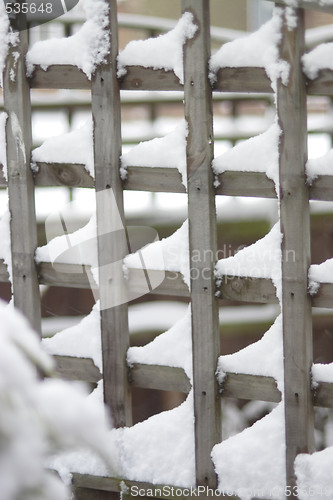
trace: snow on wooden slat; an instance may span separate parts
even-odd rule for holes
[[[176,168],[129,166],[127,170],[127,177],[124,182],[124,189],[155,192],[185,193],[185,188],[181,180],[181,175]],[[216,195],[270,198],[276,198],[276,193],[273,181],[262,172],[242,172],[226,171],[218,176],[219,184],[216,189]],[[58,186],[94,188],[94,180],[86,170],[85,165],[75,164],[45,163],[37,162],[36,166],[38,170],[34,175],[35,186],[43,186],[47,187]],[[333,201],[333,175],[318,175],[309,188],[309,196],[310,200]],[[2,173],[2,168],[0,164],[0,186],[6,186],[7,182]]]
[[[312,342],[312,317],[311,302],[308,292],[308,271],[310,264],[310,223],[308,189],[306,185],[305,166],[307,158],[307,127],[305,82],[300,67],[300,59],[304,49],[304,11],[297,10],[297,27],[288,26],[288,16],[285,10],[280,51],[280,57],[288,62],[290,68],[288,84],[284,84],[279,78],[277,92],[277,108],[279,124],[282,132],[279,148],[280,157],[279,166],[280,188],[280,227],[283,235],[282,246],[282,312],[284,355],[284,385],[286,448],[286,471],[287,485],[291,487],[296,485],[294,462],[297,454],[313,451],[314,430],[312,397],[311,390]]]
[[[264,68],[242,67],[240,68],[223,68],[218,71],[217,76],[217,80],[213,86],[213,91],[224,92],[238,92],[269,93],[273,92],[268,78]],[[50,89],[91,89],[91,83],[85,74],[76,66],[54,65],[45,70],[37,66],[29,82],[31,88]],[[168,91],[183,90],[183,86],[173,72],[160,69],[156,70],[139,66],[127,67],[127,74],[120,79],[120,88],[123,90],[164,90]],[[308,95],[333,95],[333,70],[321,70],[317,78],[313,80],[306,79],[307,91]]]
[[[40,332],[41,324],[40,301],[37,272],[34,260],[34,255],[37,245],[37,235],[34,196],[34,186],[30,162],[31,140],[31,118],[30,93],[25,74],[25,54],[27,50],[27,31],[23,30],[18,35],[18,45],[10,47],[5,67],[3,88],[4,94],[4,107],[8,117],[6,124],[7,161],[8,177],[9,208],[11,215],[10,225],[11,239],[12,273],[14,303],[26,316],[36,331]]]

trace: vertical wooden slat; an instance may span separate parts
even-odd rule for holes
[[[183,11],[191,12],[198,27],[193,39],[188,40],[184,47],[184,67],[185,117],[188,123],[187,152],[189,236],[190,255],[200,255],[200,259],[191,259],[191,295],[192,317],[194,405],[195,419],[196,475],[198,484],[213,487],[216,483],[216,476],[210,457],[212,448],[220,439],[220,404],[215,374],[219,350],[218,306],[215,291],[214,271],[216,250],[216,226],[215,195],[211,165],[213,153],[212,110],[212,98],[211,89],[208,79],[208,62],[210,55],[210,33],[209,2],[205,0],[182,0]]]
[[[117,77],[118,32],[117,19],[117,0],[110,0],[110,10],[109,14],[110,22],[111,44],[107,63],[100,66],[97,70],[92,81],[92,109],[94,128],[94,156],[95,164],[97,223],[98,239],[99,279],[101,310],[101,325],[103,364],[104,398],[105,402],[111,409],[114,425],[120,427],[131,424],[131,404],[126,361],[126,355],[129,344],[127,304],[122,304],[112,307],[117,300],[117,290],[122,290],[122,264],[121,260],[127,253],[126,236],[120,225],[124,226],[123,193],[119,170],[121,151],[121,124],[120,93]],[[119,261],[119,266],[115,265],[112,270],[117,274],[111,277],[105,271],[109,264]],[[110,278],[114,286],[110,286]]]
[[[32,326],[40,333],[41,326],[40,300],[37,271],[34,260],[34,255],[37,245],[37,235],[34,196],[34,186],[32,174],[30,167],[31,141],[31,117],[30,92],[25,73],[25,54],[27,50],[27,29],[17,34],[19,44],[10,48],[8,53],[4,75],[3,89],[4,93],[4,108],[8,115],[6,126],[9,208],[11,215],[10,227],[11,235],[12,273],[14,301],[15,306],[19,308],[29,320]]]
[[[284,356],[285,403],[286,457],[287,484],[291,487],[295,486],[294,461],[297,454],[311,452],[313,448],[313,412],[310,377],[312,361],[312,323],[310,298],[307,292],[307,276],[310,263],[310,237],[309,196],[305,177],[304,168],[307,157],[307,117],[305,84],[301,68],[301,58],[304,48],[304,14],[302,10],[297,10],[297,28],[288,27],[284,12],[283,36],[279,54],[290,66],[288,85],[278,82],[277,106],[279,123],[282,131],[280,146],[280,222],[283,235],[282,252],[282,297]]]

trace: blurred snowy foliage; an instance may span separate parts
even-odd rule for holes
[[[110,468],[114,470],[111,453],[104,444],[107,430],[104,417],[95,407],[87,396],[86,391],[71,383],[49,378],[42,379],[40,373],[52,375],[53,367],[52,359],[41,350],[38,337],[32,330],[24,318],[11,307],[0,303],[0,478],[1,500],[61,500],[70,498],[70,491],[55,473],[45,467],[57,453],[78,448],[84,448],[102,458]]]

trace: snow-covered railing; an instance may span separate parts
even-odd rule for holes
[[[327,472],[332,450],[327,448],[328,459],[313,450],[313,406],[333,407],[332,365],[313,365],[311,306],[332,308],[333,286],[330,261],[310,268],[309,199],[333,201],[333,184],[329,166],[331,154],[315,162],[306,162],[306,94],[333,95],[333,69],[324,47],[320,56],[306,55],[300,63],[304,48],[303,9],[276,8],[271,22],[243,41],[236,39],[210,58],[210,21],[208,0],[182,0],[183,16],[172,32],[143,46],[135,44],[117,61],[117,0],[85,1],[91,17],[85,28],[88,59],[78,55],[77,64],[61,64],[62,51],[45,57],[44,45],[27,55],[31,74],[27,79],[24,55],[28,49],[25,31],[13,37],[4,74],[4,99],[6,114],[7,167],[0,182],[9,192],[11,251],[0,264],[0,280],[12,282],[15,305],[23,311],[37,330],[41,328],[38,284],[91,288],[91,274],[98,269],[101,310],[96,307],[75,331],[61,332],[43,344],[53,352],[59,338],[64,343],[81,329],[95,335],[94,354],[77,356],[56,352],[59,373],[68,378],[96,383],[103,379],[104,400],[111,409],[115,427],[110,442],[114,447],[120,470],[109,476],[100,464],[75,463],[73,479],[75,498],[101,498],[104,492],[120,492],[123,496],[141,490],[149,497],[164,498],[188,496],[188,488],[199,488],[205,499],[216,486],[230,498],[307,498],[319,468]],[[93,262],[71,260],[54,264],[45,258],[53,243],[37,250],[34,187],[45,185],[95,188],[97,229],[88,238],[97,240]],[[133,293],[141,293],[148,281],[137,263],[139,257],[152,265],[145,268],[152,283],[161,271],[154,257],[157,248],[163,252],[165,277],[153,293],[190,298],[191,308],[180,322],[144,348],[129,348],[127,303],[114,303],[116,291],[103,267],[111,261],[117,285],[123,281],[123,258],[126,278]],[[117,230],[124,223],[123,189],[188,193],[188,221],[171,237],[148,246],[129,256],[125,236],[114,238],[109,222],[114,215]],[[174,134],[139,146],[130,153],[121,155],[120,90],[181,90],[184,94],[185,121]],[[80,136],[70,136],[53,145],[47,142],[31,153],[30,88],[91,88],[93,125]],[[274,92],[278,118],[267,131],[219,157],[214,157],[212,92]],[[280,220],[263,239],[228,258],[217,260],[215,195],[277,198]],[[243,302],[280,303],[281,313],[261,341],[231,356],[220,356],[218,306],[220,297]],[[234,397],[280,403],[266,418],[233,438],[221,442],[221,397]],[[186,403],[165,414],[157,415],[131,428],[131,386],[187,393]],[[330,475],[326,473],[317,488],[332,487]],[[78,145],[77,151],[62,148],[69,140]],[[299,6],[321,8],[321,4],[303,1]],[[134,56],[140,58],[140,65],[131,65]],[[177,258],[170,262],[170,246]],[[82,340],[76,348],[87,349]],[[64,234],[66,242],[74,235]],[[329,0],[323,6],[331,9]],[[61,40],[62,48],[69,42]],[[147,54],[154,59],[150,65]]]

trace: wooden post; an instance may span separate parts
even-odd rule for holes
[[[17,33],[18,41],[16,46],[11,46],[7,57],[3,83],[4,99],[4,107],[8,117],[6,127],[9,206],[11,217],[10,225],[11,237],[12,271],[14,305],[22,311],[36,331],[40,332],[41,326],[40,298],[37,271],[34,260],[34,256],[37,245],[37,237],[34,194],[34,183],[30,166],[31,146],[31,117],[30,92],[26,76],[25,65],[25,56],[27,49],[27,29]]]
[[[119,171],[121,151],[121,122],[120,93],[117,76],[118,33],[117,18],[117,0],[110,0],[110,31],[111,39],[110,50],[107,63],[100,65],[93,77],[92,84],[92,109],[94,128],[94,149],[98,243],[99,279],[101,310],[101,326],[103,365],[104,399],[106,404],[110,407],[114,425],[118,427],[130,425],[132,420],[131,403],[126,360],[126,356],[129,343],[127,303],[120,304],[113,306],[117,301],[117,290],[121,290],[123,277],[122,266],[122,259],[127,253],[126,237],[124,228],[123,191]],[[110,264],[114,263],[113,270],[115,274],[111,277],[106,270]]]
[[[213,157],[212,104],[211,89],[208,78],[208,62],[210,55],[210,32],[209,3],[205,0],[183,0],[183,10],[193,13],[193,21],[198,27],[193,39],[188,40],[184,47],[184,68],[185,116],[188,126],[187,149],[189,239],[191,275],[192,335],[193,343],[193,377],[195,428],[196,476],[198,485],[216,486],[216,476],[210,456],[213,446],[221,440],[220,401],[215,373],[220,350],[219,341],[218,306],[215,294],[215,282],[214,273],[216,250],[216,226],[215,195],[211,165]],[[194,251],[201,259],[191,259]]]
[[[296,483],[294,472],[294,461],[297,454],[311,452],[313,448],[313,410],[311,390],[312,343],[312,314],[310,297],[307,292],[307,277],[310,264],[310,237],[309,196],[304,169],[307,158],[307,116],[305,83],[301,68],[301,58],[304,47],[304,14],[302,10],[297,10],[297,27],[289,28],[284,14],[284,19],[280,57],[289,63],[289,77],[287,86],[278,81],[277,103],[279,123],[282,131],[280,146],[280,222],[283,235],[282,252],[282,298],[284,357],[286,458],[287,485],[292,488]]]

